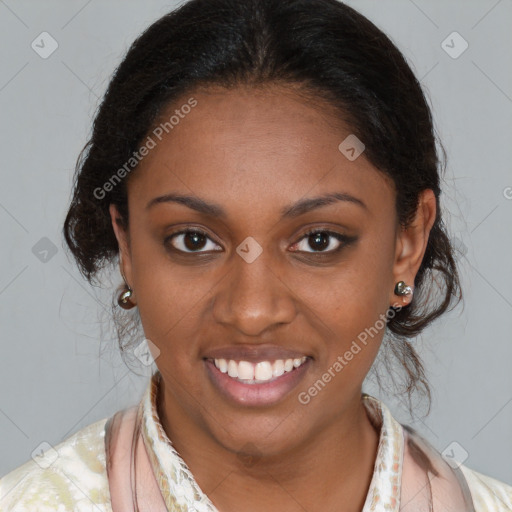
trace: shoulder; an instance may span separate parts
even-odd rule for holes
[[[512,509],[512,486],[486,475],[480,473],[463,465],[459,465],[465,477],[474,502],[475,512],[510,512]]]
[[[111,512],[105,456],[104,440],[105,432],[104,428],[108,418],[105,418],[83,428],[54,447],[42,450],[41,455],[29,460],[0,479],[0,512],[31,512],[35,510],[39,512],[89,511],[93,509],[102,512]]]

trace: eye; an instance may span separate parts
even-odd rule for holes
[[[339,233],[323,229],[316,228],[305,233],[298,243],[293,244],[294,250],[298,247],[298,252],[321,253],[335,253],[342,249],[343,247],[356,240],[356,237],[352,237]],[[307,250],[308,247],[314,249],[310,251]]]
[[[195,228],[174,233],[167,237],[163,244],[167,246],[171,245],[173,249],[179,252],[190,253],[207,252],[212,250],[219,251],[213,247],[218,246],[218,245],[214,243],[206,233],[199,229]],[[204,250],[200,250],[208,246],[208,241],[214,246]]]

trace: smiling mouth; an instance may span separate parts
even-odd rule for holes
[[[300,367],[307,361],[308,357],[304,356],[300,358],[278,359],[271,361],[261,361],[254,363],[242,360],[238,361],[230,359],[209,359],[221,373],[226,374],[234,380],[244,384],[263,384],[268,382],[272,382],[282,376],[295,370]]]
[[[275,405],[289,396],[307,374],[313,360],[311,356],[305,356],[299,352],[295,358],[278,359],[268,355],[266,360],[258,359],[254,354],[242,359],[216,358],[208,357],[204,358],[205,367],[210,381],[218,392],[233,405],[247,407],[266,407]]]

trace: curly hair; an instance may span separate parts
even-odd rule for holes
[[[226,87],[288,84],[327,102],[358,138],[364,141],[366,158],[380,171],[392,179],[396,189],[396,210],[400,224],[406,229],[417,210],[420,191],[432,189],[436,198],[437,212],[422,262],[414,281],[415,295],[408,307],[397,310],[387,324],[385,346],[405,369],[405,383],[400,392],[419,391],[431,401],[431,393],[420,358],[409,341],[463,297],[452,246],[443,221],[440,206],[440,174],[445,168],[445,154],[434,128],[430,109],[421,86],[401,52],[383,32],[357,11],[335,0],[191,0],[157,20],[135,40],[114,73],[95,117],[91,136],[79,156],[75,172],[73,197],[63,226],[65,241],[85,278],[92,283],[101,268],[114,261],[119,250],[109,214],[109,204],[114,203],[120,212],[123,225],[128,226],[126,179],[99,196],[97,192],[110,177],[129,160],[167,107],[185,94],[202,87],[217,86]],[[119,344],[128,331],[121,321],[118,326]]]

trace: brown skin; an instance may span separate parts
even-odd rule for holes
[[[128,181],[129,233],[118,227],[116,206],[109,207],[120,248],[123,272],[134,293],[132,299],[139,308],[145,334],[161,351],[155,362],[163,377],[159,406],[163,427],[201,486],[220,511],[333,511],[355,512],[362,509],[372,477],[379,436],[371,424],[361,400],[362,383],[377,354],[385,330],[381,330],[306,406],[298,402],[298,394],[313,385],[364,330],[374,325],[391,305],[406,305],[410,299],[394,295],[394,284],[401,279],[411,285],[420,266],[436,213],[435,197],[431,189],[422,192],[415,220],[407,231],[399,228],[395,207],[395,186],[362,155],[351,163],[337,148],[351,132],[326,105],[306,101],[289,90],[275,86],[269,89],[199,90],[169,108],[170,114],[192,95],[199,103],[144,159]],[[232,345],[260,345],[268,342],[311,355],[311,365],[298,387],[273,406],[237,407],[220,395],[208,379],[203,358],[210,349]],[[323,206],[292,219],[280,220],[280,211],[286,204],[335,191],[348,193],[362,200],[367,208],[345,201]],[[225,220],[201,214],[181,204],[168,202],[144,209],[152,198],[171,192],[189,194],[220,205],[228,213]],[[343,244],[331,235],[323,248],[303,234],[312,227],[358,237],[337,254],[320,255]],[[235,250],[250,235],[262,246],[263,253],[249,265]],[[163,244],[171,232],[198,227],[209,234],[198,246],[181,234]],[[255,456],[251,464],[240,452]]]

